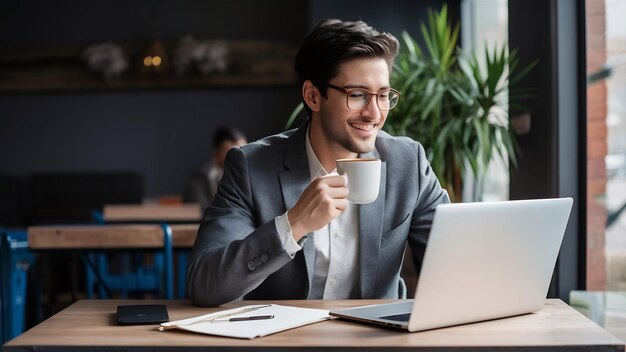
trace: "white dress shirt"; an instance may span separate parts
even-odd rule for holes
[[[358,254],[358,205],[349,202],[347,207],[342,213],[323,228],[313,233],[313,237],[316,253],[312,283],[308,299],[349,299],[358,284],[359,265]],[[293,237],[286,213],[276,218],[276,227],[286,252],[293,258],[296,252],[302,249]],[[310,144],[309,135],[307,130],[306,141],[306,151],[308,159],[311,181],[329,174],[320,163]],[[336,172],[336,168],[330,172]]]

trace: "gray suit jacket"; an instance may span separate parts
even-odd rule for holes
[[[268,137],[241,147],[232,148],[227,155],[225,171],[213,204],[206,209],[189,261],[187,273],[187,292],[195,305],[214,306],[240,298],[249,299],[306,299],[312,281],[315,255],[314,240],[304,240],[302,249],[292,259],[284,250],[275,226],[275,218],[293,207],[310,181],[305,145],[306,124],[298,129]],[[448,195],[440,186],[427,160],[422,145],[408,138],[391,136],[381,131],[376,139],[376,150],[360,157],[376,157],[382,160],[380,194],[375,202],[359,206],[359,290],[350,298],[397,298],[404,250],[407,240],[413,251],[419,271],[435,209],[438,204],[449,202]]]

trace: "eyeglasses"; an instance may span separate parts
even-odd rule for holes
[[[347,107],[352,110],[361,110],[365,108],[371,100],[371,96],[375,95],[378,108],[383,111],[387,111],[393,109],[397,104],[401,93],[392,88],[383,89],[376,93],[374,93],[362,88],[353,88],[347,89],[330,84],[326,84],[322,86],[325,87],[332,88],[347,95],[346,98]]]

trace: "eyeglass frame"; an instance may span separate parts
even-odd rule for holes
[[[332,88],[346,95],[346,106],[351,110],[356,111],[360,111],[366,108],[372,100],[371,98],[374,94],[376,97],[376,105],[379,110],[384,111],[389,111],[393,109],[393,108],[397,106],[397,102],[394,106],[386,110],[381,109],[378,101],[378,97],[381,91],[376,92],[372,92],[364,88],[348,88],[348,89],[341,87],[328,83],[319,86],[322,87]],[[349,103],[349,93],[354,90],[358,90],[365,91],[369,93],[369,97],[367,102],[362,108],[358,109],[354,109],[350,108]],[[389,90],[398,94],[398,99],[402,93],[390,87]]]

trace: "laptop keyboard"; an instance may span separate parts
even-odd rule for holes
[[[391,315],[387,316],[383,316],[379,317],[379,319],[394,320],[392,321],[408,322],[410,319],[411,313],[405,313],[403,314]]]

